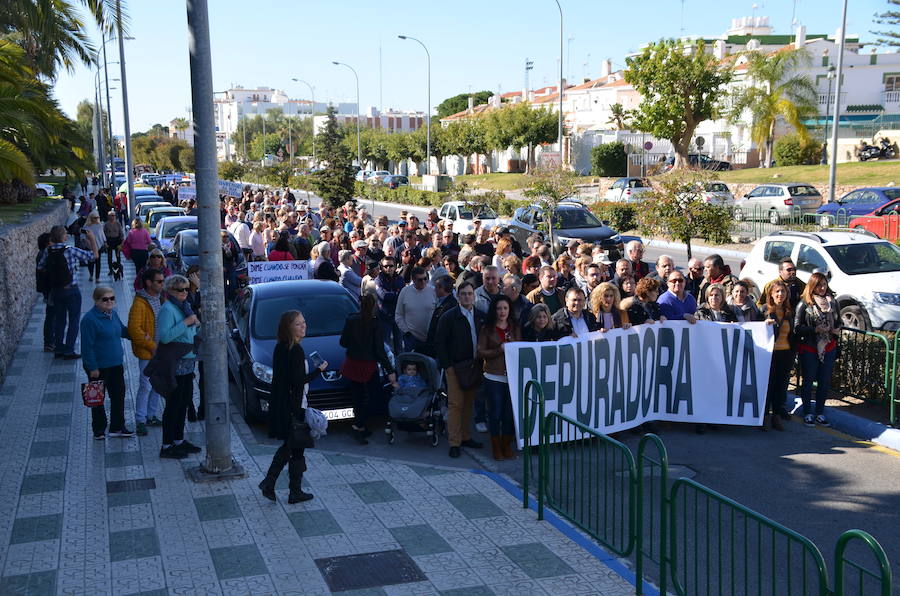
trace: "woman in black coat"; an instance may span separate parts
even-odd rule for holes
[[[284,441],[274,455],[266,476],[259,485],[262,495],[275,502],[275,484],[284,466],[288,463],[289,479],[289,505],[311,499],[313,495],[302,491],[301,482],[306,466],[303,447],[294,447],[290,442],[292,420],[305,421],[306,395],[309,383],[328,366],[328,362],[323,362],[310,373],[305,354],[300,343],[305,336],[307,327],[302,313],[292,310],[284,313],[281,317],[278,328],[278,339],[273,356],[272,391],[269,410],[269,435]]]
[[[386,353],[383,334],[377,319],[376,298],[370,294],[363,294],[360,303],[360,313],[348,316],[340,340],[340,345],[346,349],[346,357],[341,372],[344,377],[350,380],[354,406],[354,421],[352,427],[353,434],[358,443],[364,445],[368,443],[367,437],[372,434],[366,427],[368,416],[368,403],[379,391],[380,377],[376,368],[379,363],[389,376],[390,383],[396,388],[396,377]]]

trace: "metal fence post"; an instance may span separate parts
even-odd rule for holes
[[[636,503],[635,555],[636,559],[636,594],[643,595],[644,559],[644,524],[648,514],[652,524],[653,512],[643,512],[645,492],[645,477],[647,470],[644,464],[651,463],[650,470],[659,467],[659,535],[659,594],[667,594],[668,530],[668,460],[667,451],[663,442],[657,435],[650,433],[642,436],[637,450]],[[650,459],[645,453],[647,446],[650,442],[656,447],[658,459]],[[650,549],[646,554],[653,561],[652,535]],[[651,488],[650,497],[654,496]]]
[[[877,540],[865,531],[856,529],[846,531],[840,536],[835,548],[835,561],[834,596],[841,596],[845,595],[844,586],[845,572],[844,565],[848,564],[856,569],[859,575],[858,594],[865,594],[864,587],[864,578],[868,576],[878,581],[880,585],[879,594],[883,596],[890,596],[892,583],[892,571],[886,554]],[[859,540],[865,543],[876,559],[879,569],[877,574],[851,561],[847,561],[844,556],[848,544],[854,540]]]

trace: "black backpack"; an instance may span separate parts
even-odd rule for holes
[[[49,248],[47,254],[44,267],[46,272],[46,276],[49,289],[58,289],[72,284],[72,273],[67,262],[65,252],[68,247],[61,248]]]

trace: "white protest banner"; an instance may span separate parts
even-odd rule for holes
[[[219,179],[218,182],[218,191],[222,194],[233,197],[238,198],[242,196],[244,185],[239,182],[228,181]]]
[[[196,199],[196,187],[190,186],[182,186],[178,188],[178,200],[185,200]]]
[[[248,271],[251,284],[275,281],[305,279],[309,279],[309,261],[305,260],[287,261],[253,262],[248,262]]]
[[[556,342],[532,343],[516,342],[505,345],[505,356],[519,445],[524,437],[522,390],[531,378],[539,382],[544,394],[546,412],[557,411],[605,434],[633,428],[647,421],[664,421],[740,425],[760,425],[763,417],[774,338],[772,328],[764,323],[729,324],[700,321],[693,325],[683,321],[668,321],[601,333],[596,332],[583,339],[566,338]],[[537,406],[529,401],[531,444],[538,444]]]

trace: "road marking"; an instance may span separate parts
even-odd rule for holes
[[[867,447],[896,458],[900,458],[900,452],[866,440],[859,439],[850,435],[829,427],[824,427],[817,424],[816,429],[847,440],[852,443],[855,443]]]

